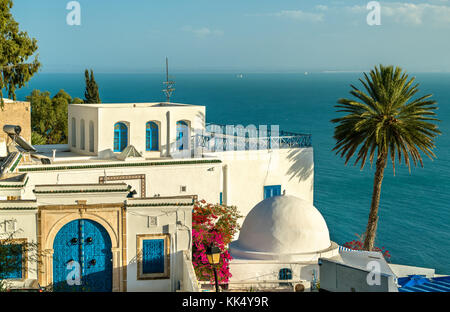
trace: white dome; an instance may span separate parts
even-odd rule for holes
[[[330,240],[328,228],[324,219],[320,212],[309,202],[294,196],[289,196],[288,195],[271,197],[266,199],[257,204],[249,213],[245,219],[238,240],[231,243],[230,250],[242,255],[243,252],[248,253],[258,254],[265,258],[269,255],[294,254],[307,254],[314,253],[328,249],[332,246]]]

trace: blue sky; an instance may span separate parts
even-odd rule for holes
[[[68,0],[14,0],[13,17],[20,23],[20,27],[38,40],[40,60],[43,64],[42,72],[79,72],[88,66],[98,72],[159,72],[164,68],[165,56],[169,57],[172,71],[184,72],[292,72],[315,71],[357,71],[366,70],[379,63],[400,65],[409,71],[450,71],[450,0],[408,1],[379,1],[381,8],[381,26],[369,26],[366,21],[368,0],[329,1],[325,0],[183,0],[79,0],[81,7],[81,26],[69,26],[66,22]]]

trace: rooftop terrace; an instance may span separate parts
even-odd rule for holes
[[[71,106],[89,107],[100,108],[135,108],[158,107],[198,107],[202,105],[199,105],[189,104],[166,102],[150,102],[146,103],[110,103],[88,104],[71,104]]]

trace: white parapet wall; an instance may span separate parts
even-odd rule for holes
[[[184,292],[199,292],[200,290],[198,281],[196,277],[192,262],[191,257],[187,251],[183,251],[183,277],[181,285],[180,290]]]
[[[409,275],[424,275],[429,278],[431,278],[435,276],[435,269],[429,268],[410,266],[406,265],[394,264],[389,263],[388,265],[398,278],[399,277],[406,277]]]

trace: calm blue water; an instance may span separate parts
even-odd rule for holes
[[[361,74],[339,74],[249,74],[239,80],[232,74],[181,74],[174,76],[177,83],[173,102],[207,105],[207,121],[225,124],[279,124],[281,129],[312,133],[315,156],[315,205],[323,214],[328,224],[332,240],[341,244],[356,238],[355,233],[364,233],[370,205],[374,170],[368,166],[362,171],[351,165],[345,166],[343,161],[331,151],[334,144],[332,119],[337,116],[333,106],[339,97],[347,97],[350,83],[356,83]],[[438,138],[436,152],[438,159],[433,161],[425,159],[423,168],[414,168],[410,174],[405,167],[398,168],[395,178],[390,168],[386,171],[383,183],[376,245],[388,249],[392,255],[392,262],[436,268],[438,273],[450,273],[450,196],[448,183],[450,178],[450,74],[416,74],[417,81],[421,83],[421,93],[433,93],[440,106],[438,116],[442,121],[440,125],[443,135]],[[96,79],[100,87],[102,102],[138,102],[163,100],[162,88],[163,74],[97,74]],[[69,94],[83,98],[84,90],[84,74],[39,74],[30,83],[28,87],[18,92],[18,98],[23,100],[33,89],[47,90],[53,93],[64,88]]]

